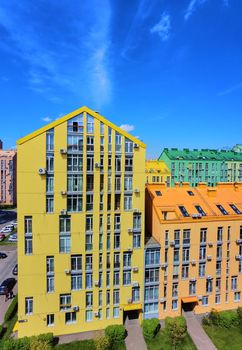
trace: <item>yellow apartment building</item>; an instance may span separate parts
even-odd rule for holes
[[[145,165],[146,178],[146,182],[147,184],[158,183],[166,183],[167,186],[170,187],[170,183],[171,175],[170,171],[165,162],[161,160],[146,160]]]
[[[162,319],[168,316],[176,316],[181,314],[182,310],[193,310],[198,314],[209,312],[213,308],[220,310],[233,309],[242,305],[241,293],[242,285],[242,183],[220,183],[215,187],[208,187],[202,183],[195,187],[189,188],[189,184],[185,183],[181,186],[177,184],[173,189],[161,184],[148,184],[146,188],[146,229],[150,237],[145,247],[144,318],[155,317]]]
[[[18,262],[19,266],[18,285],[19,292],[18,327],[18,337],[29,336],[41,333],[52,332],[57,335],[102,329],[111,324],[123,324],[126,316],[142,318],[143,275],[144,269],[144,220],[145,188],[145,144],[135,138],[87,107],[82,107],[41,128],[18,141],[18,166],[17,170],[18,190]]]

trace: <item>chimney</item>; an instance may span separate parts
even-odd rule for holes
[[[3,143],[1,139],[0,140],[0,150],[4,149],[3,148]]]

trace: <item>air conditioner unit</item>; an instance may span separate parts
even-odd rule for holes
[[[61,191],[61,195],[63,195],[63,196],[67,194],[67,192],[65,191]]]
[[[210,255],[208,256],[207,257],[207,261],[211,261],[212,260],[212,256]]]
[[[237,260],[242,260],[242,256],[238,254],[235,256],[236,261]]]
[[[192,282],[195,282],[196,280],[196,278],[190,278],[191,283]]]
[[[191,263],[192,266],[195,266],[196,265],[196,261],[194,260],[192,260]]]
[[[135,287],[139,287],[139,283],[137,282],[132,282],[132,286]]]
[[[134,148],[138,149],[139,148],[139,144],[135,143],[134,144]]]
[[[67,154],[67,150],[65,149],[60,149],[60,154]]]
[[[132,303],[132,298],[128,298],[127,301],[128,303]]]
[[[166,268],[167,267],[167,263],[163,263],[159,266],[162,268]]]
[[[99,281],[95,281],[94,284],[97,288],[99,285]]]
[[[209,247],[213,247],[213,243],[212,242],[208,242],[208,245]]]
[[[128,233],[133,233],[133,228],[128,228]]]
[[[197,213],[191,215],[193,219],[194,218],[200,218],[203,216],[201,214]]]
[[[170,241],[170,246],[174,246],[175,245],[175,241]]]
[[[95,163],[95,167],[97,168],[101,168],[101,164],[99,163]]]
[[[134,271],[132,272],[138,272],[139,270],[138,266],[134,266],[132,270]]]
[[[135,192],[136,194],[141,192],[140,191],[138,188],[135,188],[134,190],[134,194]]]
[[[202,300],[202,296],[200,295],[198,295],[198,300],[202,301],[200,300]]]
[[[63,215],[67,215],[67,210],[64,209],[60,211],[60,214]]]
[[[242,239],[237,239],[236,242],[237,244],[241,244],[242,243]]]
[[[73,311],[79,311],[79,306],[73,306]]]
[[[39,175],[45,175],[46,173],[46,169],[44,168],[39,168],[38,171]]]
[[[210,275],[209,274],[206,278],[209,280],[210,280],[214,278]]]
[[[65,274],[67,274],[67,275],[71,273],[71,270],[67,269],[64,270]]]
[[[127,252],[133,252],[133,249],[131,248],[126,249],[129,251]]]
[[[133,210],[134,213],[139,213],[139,209],[135,208]]]
[[[94,311],[94,316],[97,317],[99,317],[99,312],[97,310],[95,313]]]
[[[166,298],[160,298],[159,301],[161,303],[165,302]]]

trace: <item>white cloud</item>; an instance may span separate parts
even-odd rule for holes
[[[150,29],[151,34],[152,33],[156,33],[161,37],[162,41],[166,41],[168,40],[170,36],[171,24],[170,16],[168,13],[164,12],[163,13],[159,22]]]
[[[130,124],[123,124],[119,126],[121,127],[120,128],[127,132],[130,132],[134,130],[135,128],[135,126]]]
[[[184,19],[187,20],[188,20],[191,15],[196,11],[199,6],[204,4],[207,0],[190,0],[190,1],[186,10],[185,9]]]
[[[46,122],[50,122],[53,120],[51,118],[47,116],[48,117],[44,117],[43,116],[42,121]]]
[[[227,89],[221,91],[216,95],[219,96],[224,96],[229,94],[233,92],[242,88],[242,83],[241,83],[234,85],[230,87]]]

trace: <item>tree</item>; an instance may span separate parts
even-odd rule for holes
[[[185,319],[181,315],[181,317],[172,318],[168,317],[166,318],[165,323],[165,329],[172,344],[175,350],[177,345],[177,344],[181,343],[187,333],[187,328]]]

